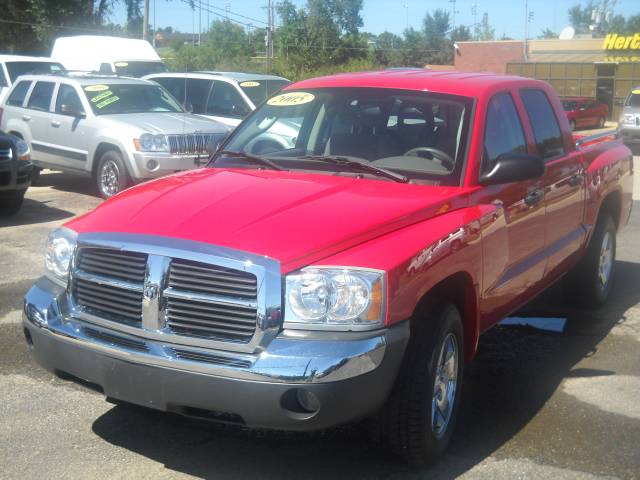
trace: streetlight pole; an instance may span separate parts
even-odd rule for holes
[[[149,19],[149,0],[144,0],[143,19],[143,40],[148,40],[149,33],[148,29]]]

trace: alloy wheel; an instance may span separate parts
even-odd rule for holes
[[[103,194],[108,197],[115,195],[120,190],[120,172],[118,166],[115,161],[109,159],[103,163],[100,173],[100,189]]]
[[[433,433],[437,438],[441,438],[445,433],[451,419],[454,405],[458,380],[459,367],[458,362],[458,343],[456,337],[453,333],[449,333],[444,339],[441,345],[436,371],[431,410],[431,426]]]

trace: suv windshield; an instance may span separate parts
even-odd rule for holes
[[[640,90],[634,90],[627,98],[625,102],[625,106],[636,107],[640,107]]]
[[[577,104],[577,102],[575,101],[564,100],[561,102],[565,111],[572,111],[576,110]]]
[[[259,162],[251,162],[250,156],[258,156],[286,169],[339,172],[354,174],[354,165],[344,160],[356,160],[367,165],[399,173],[412,180],[423,179],[440,184],[458,185],[462,175],[472,100],[465,97],[412,91],[366,88],[328,88],[285,92],[269,99],[238,127],[215,160],[215,166],[255,167]],[[372,169],[357,168],[360,173],[371,173]]]
[[[6,67],[8,71],[11,82],[15,82],[16,78],[22,75],[31,74],[51,74],[64,71],[64,67],[60,63],[54,62],[11,61],[6,63]]]
[[[162,73],[167,71],[167,67],[164,63],[156,61],[120,61],[114,63],[115,70],[118,75],[134,77],[138,78],[147,75],[155,73]]]
[[[116,83],[118,84],[104,84],[84,85],[83,90],[95,115],[161,112],[183,112],[182,106],[161,87],[156,85]]]
[[[283,80],[262,79],[258,80],[252,80],[239,82],[239,85],[244,92],[250,99],[255,106],[258,106],[275,93],[290,83],[289,81]]]

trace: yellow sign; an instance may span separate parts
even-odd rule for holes
[[[640,33],[635,33],[637,34],[627,36],[610,33],[605,38],[603,44],[603,50],[636,50],[640,49]]]
[[[88,92],[97,92],[104,91],[109,89],[110,88],[106,85],[96,84],[98,85],[91,85],[84,87],[84,90]]]
[[[239,84],[242,87],[255,87],[260,86],[260,82],[254,81],[246,81]]]
[[[128,62],[120,61],[121,62],[116,62],[113,64],[117,67],[127,67],[129,65]]]
[[[266,104],[273,106],[288,106],[299,105],[303,104],[308,103],[314,100],[315,96],[313,94],[305,92],[293,92],[289,93],[284,93],[276,96],[268,100]]]
[[[636,95],[640,95],[640,89],[635,89],[634,91],[633,89],[631,93]]]

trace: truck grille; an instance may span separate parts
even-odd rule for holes
[[[186,337],[248,344],[256,333],[258,313],[257,299],[259,283],[255,274],[222,266],[188,260],[99,247],[85,246],[78,249],[72,283],[72,292],[76,305],[97,317],[134,327],[156,330]],[[153,265],[166,265],[156,280],[150,278],[158,271]],[[153,283],[159,287],[150,289],[146,288]],[[146,301],[142,298],[156,298]]]
[[[12,160],[12,149],[7,147],[4,147],[0,146],[0,163],[6,162]]]
[[[167,136],[171,154],[208,154],[211,148],[215,148],[222,137],[222,134],[171,134]]]

